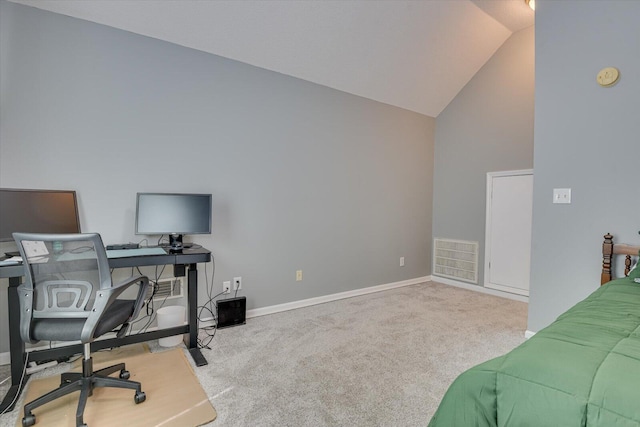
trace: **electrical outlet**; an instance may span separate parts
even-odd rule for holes
[[[223,284],[223,293],[225,294],[229,294],[231,291],[231,282],[229,281],[224,281]]]
[[[234,277],[233,282],[233,290],[237,290],[242,289],[242,278],[240,277]]]
[[[405,265],[405,259],[404,257],[400,257],[400,264],[399,264],[401,267]]]
[[[302,281],[303,277],[303,273],[302,270],[297,270],[296,273],[296,281]]]

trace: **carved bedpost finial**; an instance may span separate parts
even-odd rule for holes
[[[624,272],[625,276],[628,276],[630,272],[631,268],[632,261],[630,255],[626,255],[625,260],[625,268]]]
[[[612,257],[613,249],[613,236],[608,232],[604,237],[604,241],[602,247],[602,253],[603,259],[602,266],[601,281],[601,285],[606,283],[610,281],[612,277],[611,261]]]

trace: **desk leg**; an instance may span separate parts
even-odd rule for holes
[[[11,385],[0,406],[0,413],[6,411],[8,412],[14,409],[15,403],[19,397],[21,377],[24,368],[25,346],[20,336],[20,317],[18,292],[17,288],[20,284],[22,278],[16,277],[9,278],[8,297],[8,314],[11,369]],[[24,380],[25,384],[29,376],[26,376]]]
[[[197,313],[198,307],[197,300],[198,296],[197,275],[197,264],[190,264],[188,272],[188,314],[189,332],[186,344],[193,359],[197,367],[209,364],[202,354],[198,346],[197,338],[198,334],[198,322]]]

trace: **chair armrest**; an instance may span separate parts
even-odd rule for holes
[[[93,335],[98,323],[104,312],[117,298],[121,294],[131,286],[135,284],[139,285],[138,295],[135,302],[134,309],[132,313],[125,323],[129,322],[137,317],[145,297],[149,281],[147,276],[137,275],[128,278],[108,288],[104,288],[97,291],[97,296],[94,308],[87,318],[81,334],[81,342],[89,342],[93,340]]]
[[[127,321],[128,322],[134,319],[138,316],[139,312],[143,305],[146,295],[149,281],[147,276],[137,275],[128,278],[114,285],[113,288],[112,298],[114,299],[124,291],[134,284],[138,283],[139,287],[135,303],[133,313]]]

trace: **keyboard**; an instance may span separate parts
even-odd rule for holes
[[[166,255],[167,253],[163,248],[159,247],[141,247],[143,248],[129,249],[106,250],[107,256],[109,258],[113,258],[132,257],[139,256],[162,255]]]

